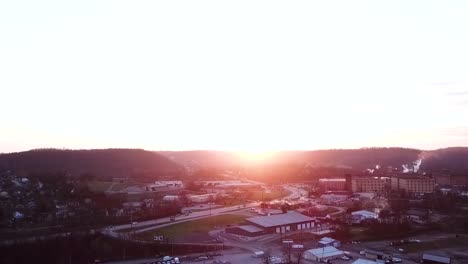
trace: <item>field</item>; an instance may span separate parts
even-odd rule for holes
[[[266,193],[268,192],[260,191],[256,191],[252,193],[249,197],[251,200],[268,201],[272,200],[279,199],[286,196],[290,194],[290,192],[286,190],[282,190],[284,191],[273,191]]]
[[[88,187],[91,192],[104,192],[108,190],[111,185],[112,187],[113,182],[94,181],[89,181],[87,184]]]
[[[223,228],[229,225],[233,225],[243,223],[246,217],[241,215],[226,214],[220,215],[196,220],[184,222],[154,230],[137,234],[137,238],[144,240],[153,240],[154,236],[158,235],[162,235],[167,238],[172,242],[197,242],[208,241],[212,239],[208,234],[209,231],[218,228]]]

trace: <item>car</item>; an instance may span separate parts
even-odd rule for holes
[[[365,255],[365,251],[360,251],[359,254],[361,255]]]
[[[401,248],[399,248],[398,251],[403,252],[405,252],[405,250]]]
[[[341,259],[344,260],[349,260],[350,258],[346,256],[342,256]]]
[[[402,259],[393,257],[392,260],[394,263],[401,263],[402,261]]]

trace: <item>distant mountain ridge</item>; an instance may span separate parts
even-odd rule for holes
[[[60,171],[65,172],[75,177],[85,174],[91,174],[101,178],[123,177],[153,179],[162,178],[180,178],[186,175],[186,168],[215,168],[220,169],[245,168],[256,164],[236,153],[224,151],[150,151],[139,149],[102,149],[80,150],[38,149],[23,152],[0,154],[0,170],[10,170],[27,173],[54,172]],[[427,151],[405,148],[379,148],[345,149],[302,151],[287,151],[277,152],[267,159],[256,163],[272,171],[272,175],[284,167],[299,166],[303,164],[309,167],[323,167],[348,168],[355,172],[378,167],[385,168],[389,166],[400,169],[404,165],[410,165],[422,158],[421,171],[430,173],[443,170],[468,176],[468,147],[456,147]]]
[[[91,174],[100,178],[125,177],[145,177],[154,178],[168,176],[181,175],[183,172],[183,167],[164,156],[154,152],[140,149],[101,149],[79,150],[41,149],[37,149],[23,152],[0,154],[0,169],[29,173],[55,172],[59,171],[67,173],[74,177],[86,174]]]
[[[460,174],[468,174],[468,147],[461,147],[447,148],[427,151],[423,150],[407,148],[379,148],[346,149],[315,150],[311,151],[283,151],[275,153],[272,157],[265,161],[264,164],[281,163],[303,163],[314,166],[347,167],[357,171],[376,168],[376,166],[383,167],[390,166],[394,168],[402,168],[403,164],[411,167],[413,163],[421,159],[420,170],[430,173],[442,170],[446,170]],[[181,164],[187,165],[219,167],[231,167],[242,166],[249,163],[240,156],[226,151],[207,151],[200,150],[196,151],[166,151],[158,152]]]

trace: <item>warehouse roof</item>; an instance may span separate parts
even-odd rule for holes
[[[246,220],[249,222],[265,227],[270,227],[286,225],[305,222],[309,221],[313,221],[314,219],[310,217],[294,212],[290,212],[288,213],[275,215],[258,217],[247,218]]]
[[[259,232],[263,231],[263,229],[257,227],[252,225],[242,225],[237,227],[240,228],[248,232],[252,233]]]

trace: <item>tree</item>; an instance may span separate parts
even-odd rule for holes
[[[302,248],[293,249],[294,253],[295,254],[293,254],[296,260],[296,263],[299,264],[300,264],[304,254],[307,249],[304,247],[300,247]]]
[[[264,251],[263,260],[262,258],[263,262],[263,263],[267,264],[271,264],[271,254],[270,249],[268,249]]]

